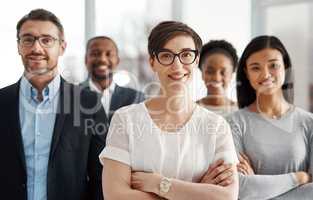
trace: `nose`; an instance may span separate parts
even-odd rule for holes
[[[102,62],[107,63],[108,61],[109,60],[107,55],[105,54],[107,53],[101,53],[99,57],[97,58]]]
[[[222,81],[222,76],[219,71],[215,71],[212,75],[212,80],[215,81],[219,82]]]
[[[174,63],[173,61],[172,68],[175,69],[179,69],[183,67],[183,65],[180,61],[178,56],[175,56],[174,59]]]
[[[263,79],[267,79],[267,78],[271,77],[271,75],[270,71],[267,66],[264,66],[261,72],[262,72],[261,75],[262,80]]]
[[[32,51],[37,53],[41,53],[43,50],[43,48],[40,44],[38,40],[35,40],[31,48],[32,48]]]

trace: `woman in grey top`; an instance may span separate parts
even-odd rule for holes
[[[313,115],[293,105],[293,85],[291,73],[291,63],[289,55],[284,46],[279,39],[273,36],[260,36],[253,39],[245,49],[239,63],[237,75],[237,90],[238,104],[241,109],[228,117],[232,130],[237,153],[240,158],[240,162],[237,166],[239,172],[240,187],[239,198],[252,200],[273,199],[282,199],[286,200],[303,199],[313,199],[313,185],[311,182],[311,175],[313,171],[313,126]]]

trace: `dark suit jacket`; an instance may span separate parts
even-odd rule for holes
[[[103,199],[102,193],[101,178],[102,167],[99,161],[98,157],[105,145],[105,139],[107,131],[108,122],[99,98],[96,93],[83,90],[80,87],[69,84],[62,79],[61,81],[58,111],[54,128],[48,165],[47,180],[47,200],[98,200]],[[19,116],[19,82],[0,90],[0,105],[1,109],[0,118],[0,157],[1,161],[0,168],[0,199],[27,200],[27,182],[26,165]],[[89,108],[95,108],[92,110],[86,110]]]
[[[109,121],[111,121],[113,115],[116,110],[124,106],[130,105],[132,104],[139,103],[145,100],[145,96],[144,93],[141,92],[130,88],[123,87],[116,85],[116,86],[112,95],[111,101],[110,104],[110,111],[108,115]],[[81,86],[89,90],[90,90],[89,84],[88,81],[86,81],[82,83]]]

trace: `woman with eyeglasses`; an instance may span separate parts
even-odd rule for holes
[[[238,185],[236,166],[237,158],[229,126],[223,118],[199,106],[192,101],[190,87],[194,72],[199,60],[199,53],[202,43],[200,38],[196,32],[181,22],[167,21],[159,24],[153,28],[148,41],[149,59],[152,70],[158,75],[161,87],[159,95],[142,103],[122,108],[114,114],[110,127],[107,139],[107,145],[100,155],[100,159],[103,165],[103,190],[105,199],[154,199],[189,200],[218,199],[233,200],[237,199]]]
[[[292,68],[291,61],[287,51],[284,46],[278,38],[273,36],[260,36],[253,39],[246,47],[240,59],[237,74],[237,86],[238,104],[241,109],[230,116],[228,120],[231,126],[235,144],[239,157],[240,162],[237,166],[239,173],[240,190],[239,191],[239,199],[247,200],[256,199],[260,200],[273,199],[293,200],[297,199],[308,200],[313,198],[313,186],[311,182],[311,176],[313,172],[313,115],[293,105],[293,91]]]
[[[202,73],[202,78],[205,83],[207,90],[207,96],[197,101],[200,105],[220,115],[225,116],[237,110],[238,110],[237,103],[228,98],[226,92],[231,82],[232,78],[237,66],[238,59],[236,51],[232,44],[224,40],[211,40],[202,47],[200,55],[199,65],[198,65]]]

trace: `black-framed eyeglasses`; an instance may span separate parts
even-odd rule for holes
[[[198,54],[198,51],[196,50],[184,50],[176,54],[171,51],[166,49],[163,49],[159,51],[154,53],[159,63],[166,66],[173,64],[174,61],[176,56],[180,59],[179,60],[181,63],[186,65],[194,63]]]
[[[36,40],[38,40],[40,45],[44,48],[50,48],[54,46],[56,41],[62,41],[62,40],[55,38],[51,36],[40,36],[24,35],[26,36],[21,36],[18,40],[19,44],[23,47],[32,47],[34,44]]]

